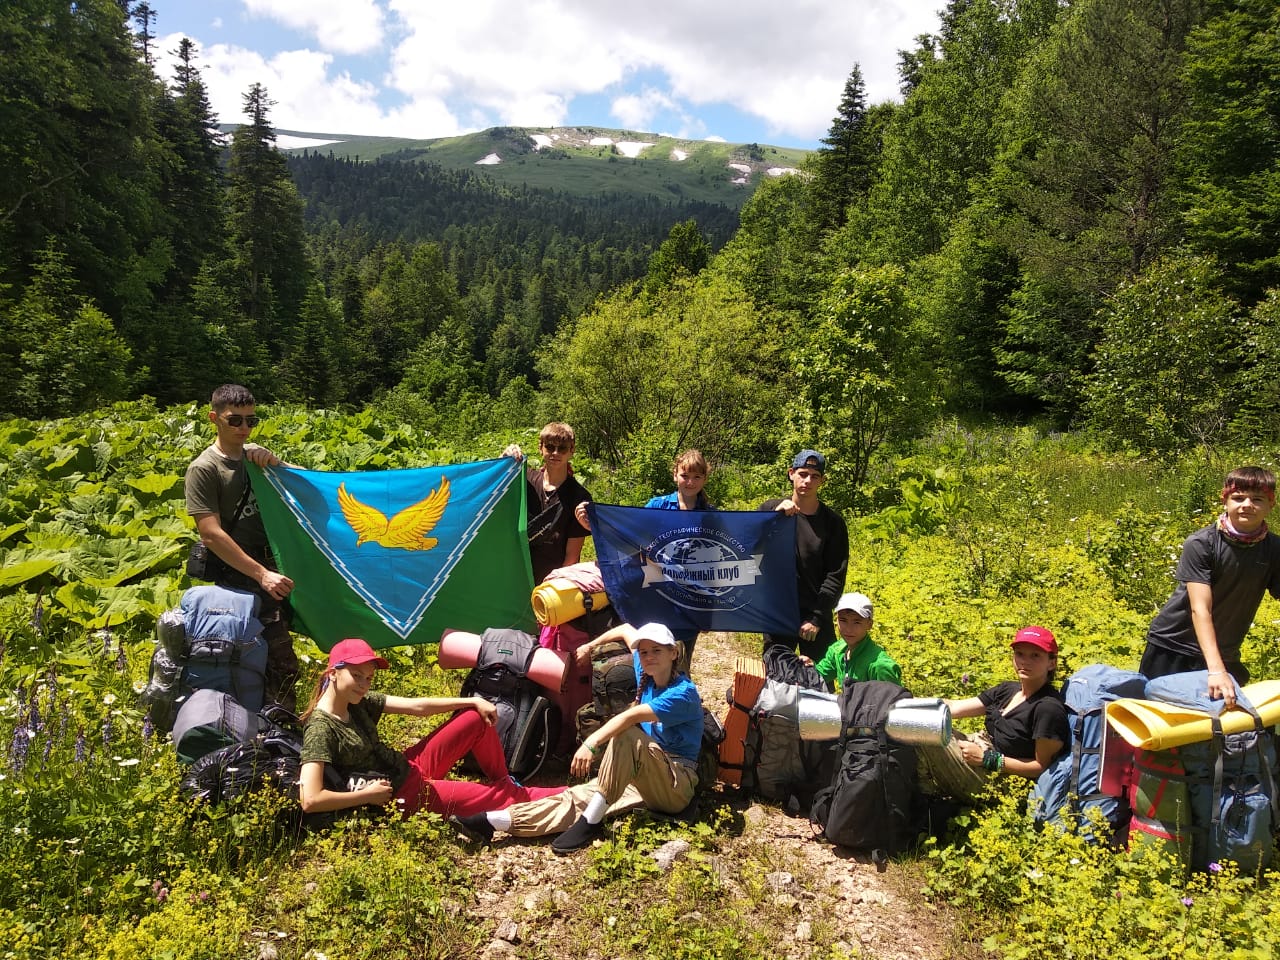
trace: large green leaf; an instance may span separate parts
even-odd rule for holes
[[[172,540],[147,541],[123,539],[87,540],[71,553],[68,566],[74,577],[92,586],[103,587],[115,586],[147,572],[183,550],[183,544]]]
[[[143,495],[140,500],[145,503],[161,497],[183,484],[183,477],[173,474],[151,474],[143,477],[129,478],[124,481],[127,485]]]
[[[95,587],[85,583],[66,584],[56,592],[55,597],[71,620],[88,629],[118,626],[139,617],[156,617],[167,608],[172,596],[167,588],[167,581],[160,583],[154,581],[123,587]]]
[[[37,559],[25,559],[15,563],[6,563],[0,571],[0,589],[6,589],[29,581],[45,574],[59,566],[61,561],[56,557],[47,556]]]

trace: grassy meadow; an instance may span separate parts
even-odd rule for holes
[[[491,861],[462,845],[438,818],[354,822],[324,834],[299,834],[282,798],[203,809],[181,799],[173,751],[147,728],[136,697],[146,678],[155,618],[189,586],[181,566],[194,532],[181,504],[181,471],[209,439],[200,408],[127,405],[64,421],[0,421],[0,837],[0,958],[404,958],[477,956],[494,933],[469,912]],[[971,430],[953,422],[877,466],[864,492],[866,508],[848,515],[851,537],[849,585],[876,600],[875,637],[903,663],[905,683],[918,695],[970,695],[1010,675],[1007,644],[1017,627],[1035,621],[1056,631],[1069,670],[1097,661],[1136,667],[1147,621],[1171,589],[1171,571],[1183,537],[1212,518],[1220,476],[1237,462],[1275,463],[1258,451],[1213,452],[1163,463],[1105,452],[1074,435],[1045,435],[1030,427]],[[1027,828],[1018,807],[1026,785],[1013,779],[976,811],[957,819],[947,842],[932,842],[893,866],[927,898],[960,911],[967,921],[943,956],[1271,957],[1280,940],[1276,878],[1240,878],[1232,868],[1190,878],[1151,852],[1117,853]],[[578,956],[574,944],[590,943],[593,956],[735,958],[777,957],[777,907],[758,880],[773,868],[766,847],[739,845],[737,883],[727,884],[713,863],[744,828],[724,803],[701,822],[684,826],[637,817],[567,868],[564,902],[527,906],[521,957]],[[453,445],[369,411],[352,414],[271,408],[255,439],[299,465],[325,469],[390,468],[495,456],[506,436]],[[783,469],[754,465],[714,473],[710,493],[723,507],[745,509],[786,489]],[[440,670],[430,647],[391,652],[396,689],[406,693],[452,693],[461,675]],[[1245,659],[1259,678],[1280,676],[1280,605],[1266,600],[1246,646]],[[601,500],[636,504],[656,491],[628,488],[580,454],[577,473]],[[670,873],[658,873],[643,853],[670,838],[686,839],[693,852]],[[787,943],[788,956],[845,956],[821,930],[809,943]],[[309,684],[318,669],[318,650],[299,636]],[[421,734],[389,722],[392,738]],[[695,902],[698,922],[681,922]]]

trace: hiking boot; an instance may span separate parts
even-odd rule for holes
[[[552,842],[551,847],[554,853],[558,855],[565,855],[579,850],[591,845],[594,840],[604,838],[604,823],[590,824],[584,817],[580,817],[572,826],[562,833]]]
[[[484,813],[463,816],[451,815],[446,819],[464,838],[472,842],[487,845],[492,842],[495,831]]]

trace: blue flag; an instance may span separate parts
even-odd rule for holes
[[[512,627],[528,631],[536,629],[530,599],[532,579],[527,541],[523,465],[509,457],[467,464],[386,471],[334,472],[249,467],[255,493],[280,570],[296,582],[290,598],[296,625],[326,651],[342,637],[360,636],[375,648],[437,641],[445,627],[481,633],[487,627]]]
[[[651,621],[663,622],[674,631],[689,629],[794,634],[800,623],[795,564],[795,519],[780,512],[676,511],[591,504],[587,506],[598,562],[610,602],[626,620],[636,625]]]

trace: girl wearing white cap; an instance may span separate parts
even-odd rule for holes
[[[592,646],[616,639],[625,639],[633,653],[638,689],[637,701],[587,737],[572,758],[570,772],[577,777],[588,776],[594,758],[601,758],[597,778],[548,798],[482,814],[449,818],[470,839],[488,843],[496,830],[525,837],[559,833],[551,848],[560,855],[584,848],[603,835],[604,815],[642,805],[661,812],[679,813],[692,802],[698,782],[697,763],[703,728],[701,699],[695,686],[677,667],[683,652],[667,626],[650,622],[638,628],[625,623],[580,648],[577,655],[589,659]]]

